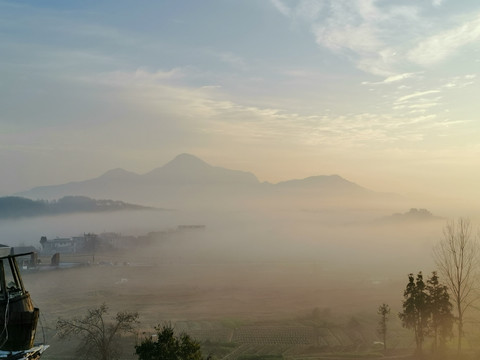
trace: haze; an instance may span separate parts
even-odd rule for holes
[[[360,0],[350,1],[183,1],[179,3],[147,1],[140,5],[122,1],[74,2],[0,1],[1,38],[0,129],[0,195],[7,195],[34,187],[92,178],[117,167],[143,174],[186,151],[214,165],[254,172],[260,180],[272,182],[321,174],[339,174],[352,181],[378,191],[425,194],[447,198],[473,199],[479,197],[479,111],[478,54],[480,5],[469,1],[434,0],[417,2]]]
[[[70,237],[88,233],[112,232],[138,236],[151,232],[172,231],[168,237],[146,248],[139,247],[120,254],[97,254],[115,262],[129,262],[143,266],[87,267],[70,271],[33,274],[24,280],[53,330],[55,317],[77,314],[106,300],[116,310],[139,310],[144,326],[155,326],[159,321],[239,317],[268,318],[305,314],[317,307],[334,309],[347,314],[364,311],[374,317],[377,306],[386,301],[397,315],[408,273],[433,270],[432,247],[441,237],[446,218],[471,217],[475,229],[479,222],[480,174],[480,75],[480,4],[471,1],[435,0],[409,1],[399,0],[141,1],[108,0],[67,2],[63,1],[0,0],[0,196],[21,195],[36,199],[56,199],[66,195],[79,195],[156,207],[155,211],[133,211],[0,220],[1,244],[40,246],[40,237]],[[351,182],[352,189],[343,193],[337,188],[323,188],[321,182],[299,180],[325,175],[334,183]],[[195,183],[189,170],[214,168],[213,183]],[[411,208],[427,209],[433,216],[421,220],[403,217]],[[169,179],[163,167],[179,159],[186,162],[172,169],[181,170]],[[227,173],[238,180],[219,187],[215,180]],[[179,225],[205,225],[204,231],[177,231]]]

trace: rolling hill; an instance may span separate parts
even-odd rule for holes
[[[143,210],[152,209],[147,207],[125,203],[121,201],[105,200],[97,200],[82,196],[67,196],[57,200],[48,201],[40,200],[33,200],[21,197],[11,196],[7,197],[0,197],[0,219],[7,219],[25,217],[59,215],[72,213],[85,212],[107,212],[123,210]]]

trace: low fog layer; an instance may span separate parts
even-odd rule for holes
[[[25,285],[42,314],[42,320],[47,328],[54,329],[58,317],[69,318],[84,315],[86,310],[107,303],[113,314],[117,311],[139,311],[142,332],[148,332],[161,322],[198,321],[227,321],[231,319],[250,322],[291,319],[308,316],[317,308],[322,313],[332,313],[336,322],[363,313],[375,319],[378,306],[383,303],[389,304],[393,314],[399,313],[408,273],[430,273],[434,268],[431,254],[434,243],[441,238],[445,220],[440,218],[416,219],[400,216],[392,217],[381,209],[308,209],[280,207],[276,209],[259,205],[256,209],[148,211],[121,212],[34,218],[0,222],[5,243],[12,245],[33,245],[39,247],[41,235],[48,238],[77,236],[87,232],[115,232],[125,235],[141,236],[151,232],[160,232],[148,246],[140,241],[138,245],[123,251],[110,251],[84,254],[73,258],[62,254],[61,260],[97,264],[69,269],[35,272],[24,276]],[[52,346],[52,352],[62,348],[50,330],[49,342]],[[392,326],[398,326],[398,318],[392,315]],[[49,256],[42,259],[48,263]]]
[[[362,288],[377,288],[386,290],[385,286],[403,286],[407,273],[420,271],[429,272],[433,270],[431,255],[432,246],[441,237],[444,220],[420,221],[395,223],[370,220],[362,222],[344,221],[322,221],[322,214],[304,211],[195,213],[178,211],[156,212],[134,212],[88,215],[73,215],[2,222],[4,242],[10,245],[33,245],[39,248],[41,235],[48,238],[77,236],[87,232],[99,233],[112,231],[127,235],[142,235],[152,231],[171,231],[146,248],[140,246],[125,252],[97,253],[96,258],[120,264],[127,262],[133,265],[141,265],[135,272],[135,292],[146,296],[154,286],[161,294],[163,285],[175,286],[179,291],[219,291],[232,292],[245,298],[244,312],[251,296],[252,305],[258,306],[255,294],[262,291],[267,299],[274,294],[290,299],[276,310],[286,313],[310,306],[322,306],[335,307],[344,302],[332,301],[326,292],[341,290],[345,301],[351,302],[350,293]],[[86,276],[75,285],[84,284],[85,292],[100,291],[106,285],[82,273],[85,269],[65,270],[64,277]],[[104,280],[111,285],[124,278],[131,282],[131,266],[119,271],[124,273]],[[36,280],[53,291],[64,291],[54,284],[46,285],[49,273],[39,273]],[[204,229],[178,231],[178,225],[205,225]],[[301,294],[307,290],[318,294],[308,300]],[[97,268],[92,270],[107,274],[109,270]],[[402,293],[389,295],[400,300]],[[44,293],[45,289],[37,288],[35,292]],[[177,308],[175,316],[182,316]],[[379,297],[376,302],[386,301]],[[157,306],[162,306],[160,298]],[[84,261],[91,261],[89,256]]]
[[[145,211],[117,212],[105,214],[75,214],[57,217],[42,217],[1,222],[3,242],[11,246],[30,245],[40,248],[40,236],[49,238],[78,236],[87,233],[115,232],[124,235],[140,236],[151,232],[176,230],[179,225],[206,225],[203,231],[176,232],[165,240],[160,240],[154,249],[138,248],[132,251],[132,256],[148,256],[153,259],[158,256],[163,260],[176,259],[186,262],[222,263],[227,262],[317,262],[323,266],[347,267],[356,266],[357,272],[366,269],[374,273],[380,264],[389,264],[388,269],[377,269],[383,272],[397,270],[402,273],[416,271],[410,266],[431,267],[430,254],[432,244],[441,237],[445,219],[438,218],[403,221],[386,221],[375,212],[357,211],[324,211],[282,210],[274,211],[212,211],[208,212],[182,211]]]

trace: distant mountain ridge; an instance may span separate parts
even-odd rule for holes
[[[313,176],[302,179],[296,179],[280,182],[274,185],[279,187],[288,188],[296,188],[300,187],[305,189],[320,188],[324,190],[330,190],[344,191],[344,193],[366,193],[371,191],[345,179],[338,175],[321,175],[319,176]]]
[[[113,198],[136,203],[151,203],[159,204],[163,207],[174,207],[178,204],[192,204],[196,202],[226,202],[234,197],[244,199],[250,196],[280,196],[284,192],[290,194],[294,192],[310,192],[324,196],[366,196],[375,192],[366,189],[337,175],[324,175],[286,181],[275,184],[267,183],[261,183],[253,173],[213,166],[190,154],[180,154],[168,163],[145,174],[141,175],[119,168],[108,171],[97,178],[58,185],[36,187],[16,195],[33,199],[57,199],[67,195],[86,196],[93,198]]]

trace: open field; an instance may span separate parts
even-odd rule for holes
[[[401,300],[403,281],[372,282],[355,273],[328,272],[316,263],[215,263],[150,264],[131,262],[128,266],[118,259],[97,256],[96,260],[110,265],[83,266],[69,269],[45,270],[24,275],[24,281],[36,305],[41,309],[43,322],[52,346],[45,355],[46,359],[67,358],[68,350],[53,337],[55,324],[58,317],[67,318],[84,314],[86,309],[106,302],[113,313],[121,310],[138,311],[140,315],[140,330],[149,333],[157,324],[168,321],[176,325],[177,330],[184,330],[200,340],[239,344],[235,354],[250,353],[295,353],[308,347],[351,348],[355,342],[341,328],[335,329],[333,325],[323,326],[323,330],[316,325],[322,322],[346,324],[352,316],[366,316],[370,342],[374,335],[376,307],[383,302],[392,304],[392,314],[396,313]],[[313,315],[315,308],[320,309]]]
[[[106,301],[113,310],[125,309],[138,311],[153,323],[166,320],[225,318],[268,319],[302,314],[316,308],[330,308],[333,312],[348,313],[375,311],[379,301],[390,303],[395,310],[400,305],[405,279],[392,279],[381,283],[364,277],[362,273],[325,271],[316,263],[280,263],[240,263],[208,264],[203,263],[163,264],[98,265],[33,273],[25,276],[25,282],[35,300],[45,313],[55,317],[78,313],[89,307]],[[157,314],[157,318],[152,319],[151,314]]]

